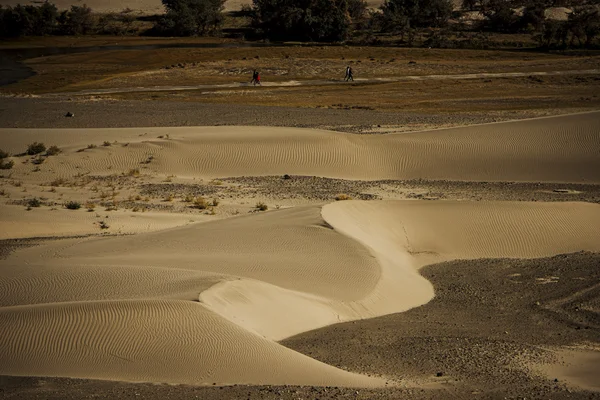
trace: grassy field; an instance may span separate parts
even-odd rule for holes
[[[143,91],[106,95],[118,99],[156,99],[216,103],[336,108],[361,108],[366,109],[431,112],[478,111],[569,108],[593,108],[600,106],[600,74],[573,74],[561,76],[482,77],[477,79],[411,80],[405,77],[436,75],[456,75],[486,73],[530,73],[600,69],[600,56],[593,54],[576,55],[504,50],[462,50],[388,47],[320,46],[223,47],[203,48],[194,47],[141,49],[135,46],[175,44],[195,46],[207,44],[210,39],[187,39],[181,40],[134,38],[89,38],[77,40],[65,38],[46,38],[38,41],[30,40],[4,44],[5,48],[47,46],[132,46],[116,50],[109,47],[98,51],[37,57],[21,61],[36,74],[29,78],[0,89],[4,93],[39,94],[89,91],[94,89],[135,88],[203,85],[202,89],[181,91]],[[244,86],[250,79],[252,69],[260,70],[265,87]],[[341,83],[346,65],[351,65],[355,72],[356,83]],[[218,39],[209,43],[222,46],[228,40]],[[399,82],[375,82],[381,78]]]

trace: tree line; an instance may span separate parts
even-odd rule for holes
[[[600,35],[600,20],[598,0],[463,0],[462,11],[477,11],[484,17],[473,26],[467,27],[459,23],[461,12],[453,10],[452,0],[385,0],[377,10],[368,10],[365,0],[253,0],[252,5],[243,7],[241,14],[249,19],[253,37],[278,41],[283,40],[341,42],[361,33],[398,35],[402,40],[411,45],[418,30],[430,29],[429,44],[442,48],[449,31],[469,30],[476,32],[529,33],[533,35],[540,46],[585,47],[597,46],[596,40]],[[0,36],[7,37],[50,35],[54,34],[75,35],[94,33],[122,34],[127,32],[136,18],[127,10],[118,14],[95,16],[88,6],[74,6],[60,13],[55,5],[46,2],[37,6],[0,7]],[[145,33],[164,36],[196,36],[219,34],[225,21],[224,6],[225,0],[162,0],[166,13],[155,18],[152,27]],[[569,6],[573,8],[566,21],[556,21],[545,18],[545,9],[556,6]]]

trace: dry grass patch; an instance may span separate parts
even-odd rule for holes
[[[339,201],[352,200],[352,197],[346,194],[338,194],[335,198],[336,201]]]
[[[209,205],[209,204],[205,198],[201,197],[197,197],[194,201],[193,203],[195,208],[202,209],[200,210],[207,209]]]

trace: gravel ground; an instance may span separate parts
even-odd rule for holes
[[[551,202],[556,201],[580,201],[600,203],[600,185],[544,183],[485,182],[437,181],[413,180],[400,181],[396,180],[364,181],[355,181],[308,176],[289,176],[289,180],[279,176],[269,177],[238,177],[220,179],[224,182],[239,185],[244,189],[245,196],[262,196],[278,200],[284,198],[330,201],[340,194],[345,194],[354,199],[368,200],[377,199],[399,199],[403,198],[468,200],[537,201]],[[239,193],[239,189],[234,191],[223,186],[223,192]]]
[[[512,119],[535,117],[541,115],[534,110],[502,113],[498,114],[484,113],[423,114],[387,112],[364,110],[274,107],[167,101],[133,101],[65,99],[55,99],[0,97],[0,128],[101,128],[124,127],[239,125],[262,126],[277,126],[319,128],[358,133],[385,133],[387,125],[393,130],[420,130],[441,127],[486,123]],[[67,112],[76,114],[73,118],[64,117]]]

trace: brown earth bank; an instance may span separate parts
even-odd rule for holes
[[[296,336],[281,342],[286,346],[320,360],[347,370],[385,376],[397,380],[399,387],[380,389],[357,389],[332,387],[256,386],[197,387],[182,385],[141,384],[58,378],[20,377],[0,377],[0,393],[5,399],[162,398],[245,399],[252,398],[275,399],[401,399],[465,398],[504,399],[542,398],[547,399],[587,399],[600,398],[600,393],[587,391],[573,384],[569,379],[539,372],[536,366],[561,364],[557,350],[579,346],[597,347],[600,340],[600,319],[598,315],[600,254],[581,252],[547,258],[530,260],[510,259],[487,259],[448,262],[425,267],[421,272],[435,287],[436,297],[427,304],[403,313],[331,326]]]

